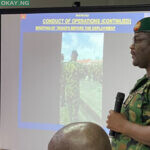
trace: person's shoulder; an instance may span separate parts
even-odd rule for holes
[[[137,82],[142,82],[140,81],[144,80],[148,78],[146,74],[145,75],[138,79]]]
[[[144,76],[137,80],[137,81],[132,89],[131,88],[130,94],[134,92],[140,87],[147,82],[147,76],[145,74]]]

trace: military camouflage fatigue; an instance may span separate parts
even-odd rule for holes
[[[148,79],[145,74],[145,76],[144,77],[138,80],[135,86],[131,91],[128,97],[124,103],[122,107],[121,112],[122,113],[126,116],[129,121],[137,124],[146,126],[150,125],[150,78]],[[121,134],[118,133],[115,138],[112,139],[112,150],[150,150],[150,146],[145,145],[140,143],[129,137],[125,135]]]
[[[77,121],[78,117],[79,106],[80,102],[80,81],[82,77],[83,79],[84,73],[85,72],[82,65],[75,61],[69,61],[71,62],[66,62],[64,65],[64,75],[65,81],[64,85],[65,89],[65,99],[68,106],[69,113],[70,119],[70,121]]]

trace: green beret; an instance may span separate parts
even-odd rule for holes
[[[138,21],[135,26],[134,28],[134,32],[150,32],[150,17],[145,17],[147,18],[144,18]]]

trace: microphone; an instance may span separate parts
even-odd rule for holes
[[[114,109],[114,111],[120,113],[122,105],[125,95],[124,93],[118,92],[116,98]],[[109,136],[114,137],[115,136],[117,132],[111,130],[110,129]]]

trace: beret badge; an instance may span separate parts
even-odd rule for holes
[[[137,22],[134,28],[135,33],[137,31],[138,31],[141,26],[141,22],[139,22],[141,21]]]

